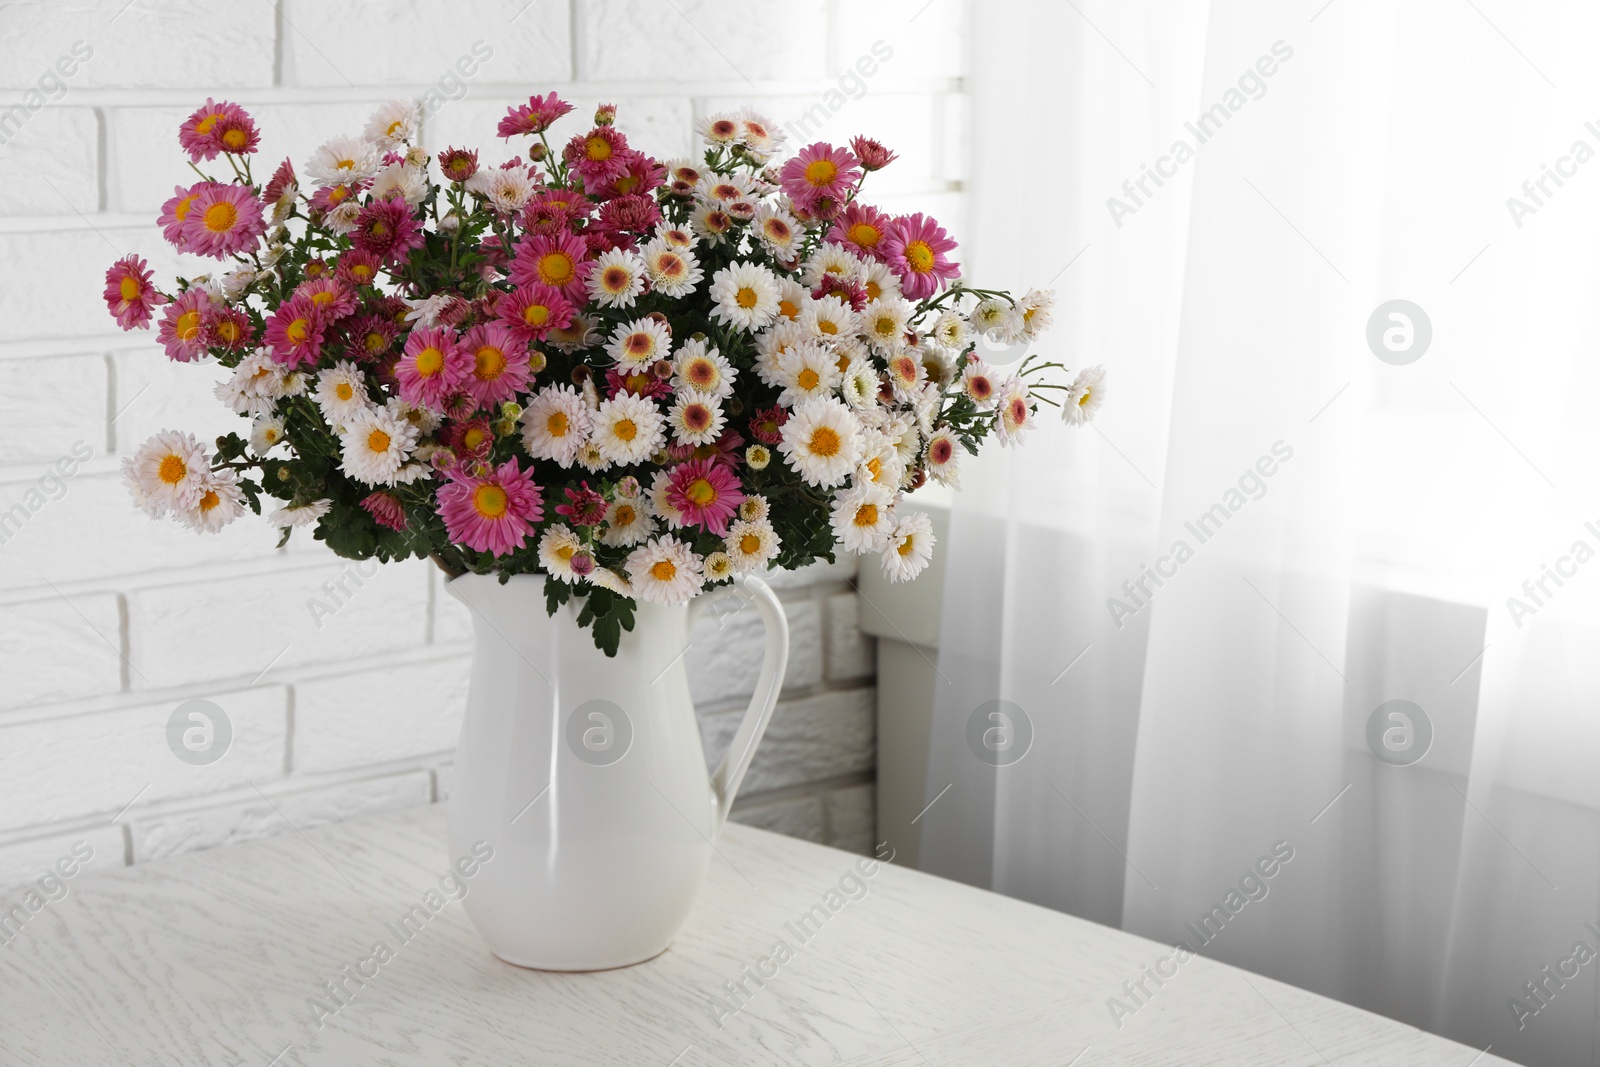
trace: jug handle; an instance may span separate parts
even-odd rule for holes
[[[755,606],[761,615],[765,633],[765,646],[761,668],[751,701],[722,759],[711,778],[717,804],[716,828],[721,829],[773,713],[782,686],[788,660],[788,625],[781,604],[765,581],[755,576],[739,576],[734,583],[700,597],[693,603],[702,610],[719,600],[735,597]]]

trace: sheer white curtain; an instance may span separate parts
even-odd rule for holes
[[[1103,361],[1113,377],[1096,429],[1040,428],[1024,449],[969,460],[953,520],[930,766],[922,866],[1248,967],[1529,1064],[1594,1062],[1598,961],[1574,962],[1577,942],[1599,951],[1600,824],[1600,555],[1595,297],[1600,284],[1600,77],[1587,54],[1600,23],[1592,3],[1483,0],[1108,3],[1015,1],[975,7],[972,70],[973,227],[963,261],[969,276],[1016,287],[1053,281],[1062,298],[1044,348],[1074,367]],[[1421,308],[1432,338],[1417,360],[1369,346],[1369,319],[1392,299]],[[978,758],[969,740],[999,699],[1032,745],[1018,762]],[[1294,857],[1224,899],[1275,845]],[[1228,919],[1203,947],[1191,927],[1221,903]]]

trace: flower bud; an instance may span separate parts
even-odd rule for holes
[[[618,105],[608,103],[599,105],[594,117],[595,124],[599,126],[608,126],[614,124]]]

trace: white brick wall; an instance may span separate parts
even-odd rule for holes
[[[181,263],[152,224],[160,204],[189,173],[174,141],[177,122],[209,95],[237,100],[259,119],[264,168],[362,124],[374,105],[397,96],[444,101],[425,119],[427,145],[471,144],[491,163],[512,153],[492,132],[506,105],[553,88],[585,111],[612,100],[632,141],[663,158],[694,151],[693,120],[715,109],[750,102],[810,140],[869,133],[903,156],[874,182],[888,208],[931,210],[962,233],[962,0],[757,0],[736,10],[697,0],[488,0],[468,6],[433,0],[237,3],[226,0],[23,0],[0,6],[0,367],[0,703],[0,886],[34,877],[80,839],[94,846],[96,869],[446,798],[463,699],[470,624],[428,564],[387,567],[319,625],[305,604],[348,566],[303,539],[281,552],[265,523],[252,517],[212,538],[146,520],[127,504],[116,463],[148,434],[171,425],[210,437],[240,424],[210,398],[214,370],[170,364],[145,334],[118,334],[99,298],[106,264],[135,249],[169,275]],[[874,666],[870,639],[860,632],[850,564],[774,577],[792,624],[790,671],[783,699],[736,808],[736,819],[852,849],[870,849],[873,817]],[[719,756],[753,684],[760,639],[754,616],[700,621],[688,659],[710,759]],[[228,756],[211,766],[189,766],[167,749],[166,719],[189,698],[207,698],[227,710],[235,733]]]

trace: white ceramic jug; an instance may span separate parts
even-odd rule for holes
[[[448,817],[450,855],[466,855],[478,840],[493,846],[494,855],[472,879],[462,906],[495,955],[515,965],[552,970],[596,970],[639,963],[664,951],[685,919],[703,884],[715,841],[775,706],[787,662],[787,623],[780,604],[765,582],[751,576],[678,608],[639,602],[633,632],[624,632],[615,658],[596,649],[590,630],[577,626],[574,603],[547,616],[542,576],[516,575],[503,585],[497,576],[465,574],[446,583],[449,591],[472,611],[475,649],[466,712],[454,766]],[[691,606],[696,609],[733,597],[758,610],[765,626],[765,655],[752,701],[716,772],[709,776],[685,669]]]

